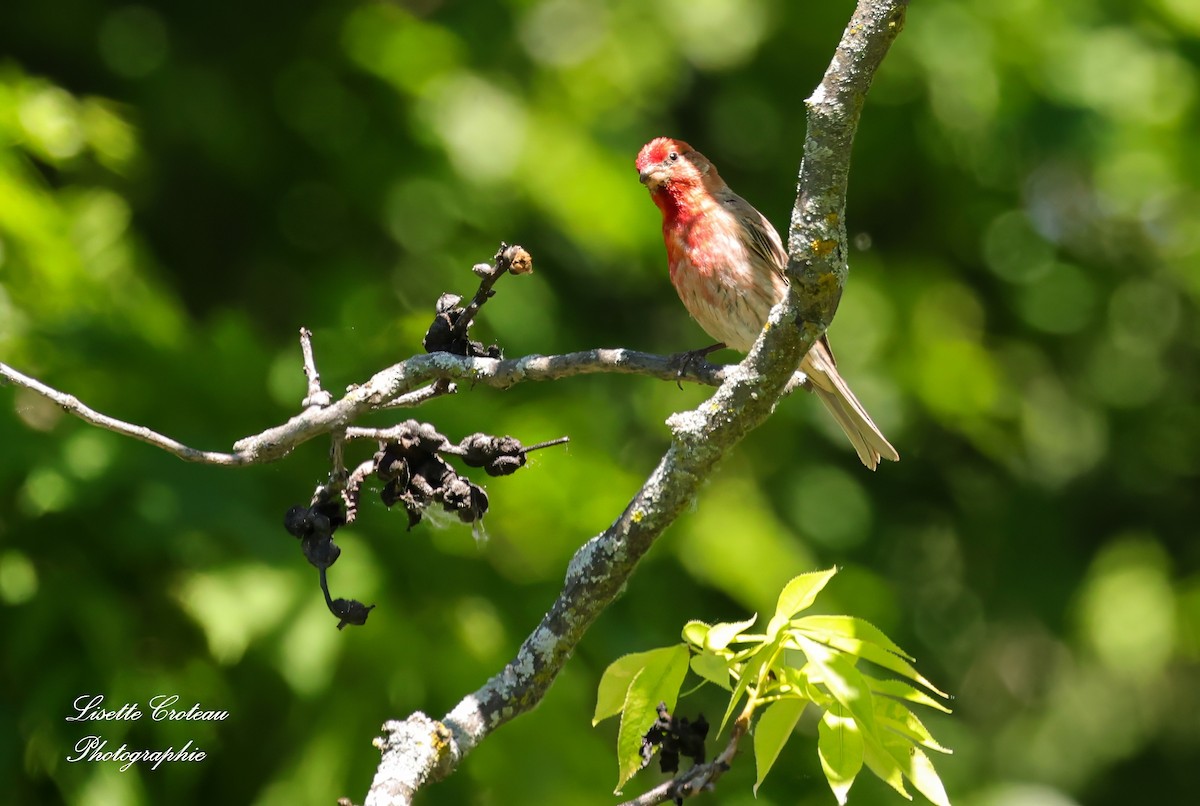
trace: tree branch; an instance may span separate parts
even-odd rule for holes
[[[322,405],[328,393],[320,388],[308,341],[302,338],[302,346],[307,345],[305,368],[310,390],[303,403],[307,408],[283,424],[236,441],[232,453],[198,450],[150,429],[97,412],[72,395],[53,388],[0,362],[0,378],[46,398],[67,412],[95,426],[150,444],[186,461],[212,465],[237,466],[266,463],[280,459],[305,442],[323,434],[341,431],[368,411],[412,407],[455,390],[454,380],[503,389],[524,381],[544,381],[597,373],[633,374],[670,381],[681,379],[716,387],[725,377],[728,367],[699,362],[685,368],[682,375],[671,357],[617,348],[591,350],[551,356],[532,355],[508,360],[463,357],[447,353],[420,354],[380,371],[363,384],[354,386],[338,401]],[[804,375],[797,372],[789,390],[805,383]]]
[[[750,431],[770,415],[800,360],[833,318],[848,271],[844,211],[853,137],[873,75],[902,25],[907,0],[861,0],[820,85],[807,101],[810,116],[789,238],[789,293],[774,309],[749,355],[740,365],[725,367],[718,391],[699,408],[670,417],[672,444],[648,479],[610,528],[586,542],[571,560],[561,594],[506,667],[438,722],[421,713],[383,725],[385,736],[377,741],[383,757],[366,799],[367,806],[406,805],[424,784],[446,777],[492,730],[537,705],[594,619],[620,594],[642,556],[691,501],[720,460]]]
[[[833,320],[848,273],[848,246],[845,222],[845,207],[853,141],[869,89],[880,63],[903,26],[909,0],[861,0],[844,32],[824,77],[805,103],[808,123],[795,203],[789,224],[789,261],[787,269],[801,324],[807,336],[819,330],[815,340]]]
[[[302,403],[303,407],[326,406],[332,402],[332,395],[322,388],[319,373],[316,368],[314,355],[312,347],[312,332],[306,328],[300,328],[300,337],[304,372],[307,379],[308,392]]]
[[[240,455],[200,450],[192,448],[143,426],[132,424],[95,411],[80,401],[75,396],[56,390],[16,370],[4,363],[0,363],[0,378],[27,389],[55,403],[65,411],[95,426],[153,445],[186,461],[218,465],[240,465],[248,463]]]

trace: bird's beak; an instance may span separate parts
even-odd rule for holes
[[[639,172],[639,178],[640,182],[651,190],[654,190],[662,184],[665,178],[662,169],[658,166],[651,166]]]

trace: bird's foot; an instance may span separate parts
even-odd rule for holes
[[[677,353],[670,356],[669,363],[677,369],[676,376],[677,386],[682,389],[681,379],[700,362],[704,361],[709,354],[726,347],[725,342],[719,342],[706,347]]]

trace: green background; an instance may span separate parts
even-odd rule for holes
[[[871,619],[917,657],[920,670],[955,697],[955,714],[926,720],[955,756],[935,759],[956,805],[1189,802],[1200,752],[1200,425],[1196,299],[1200,291],[1200,5],[1192,0],[921,0],[878,76],[857,138],[850,190],[851,277],[831,334],[843,371],[904,459],[868,473],[815,399],[799,394],[735,451],[585,639],[540,708],[497,732],[421,802],[443,804],[614,804],[616,721],[589,726],[598,674],[617,656],[676,641],[686,619],[734,620],[767,608],[792,574],[837,564],[843,568],[817,606]],[[473,291],[472,264],[489,258],[501,240],[525,244],[536,260],[533,276],[503,279],[474,332],[514,356],[612,345],[668,353],[707,343],[668,285],[657,213],[631,167],[639,146],[660,133],[687,138],[778,226],[787,224],[804,130],[803,100],[818,82],[853,7],[849,2],[598,0],[110,4],[89,0],[14,0],[0,7],[0,359],[111,414],[214,451],[293,415],[304,392],[296,330],[311,327],[326,388],[339,390],[417,351],[439,293]],[[464,389],[417,412],[455,440],[479,430],[533,442],[569,434],[571,445],[539,452],[517,476],[490,480],[486,541],[458,523],[412,529],[370,494],[331,574],[332,593],[379,604],[366,627],[338,631],[281,516],[325,476],[327,441],[319,439],[269,467],[200,467],[85,425],[19,388],[0,389],[0,777],[6,802],[26,804],[323,804],[364,794],[379,756],[369,743],[381,722],[419,709],[438,717],[502,666],[554,598],[573,550],[613,519],[667,446],[666,416],[704,400],[706,390],[634,377],[590,376],[500,390]],[[105,722],[93,728],[111,743],[158,750],[192,740],[208,760],[136,770],[64,761],[89,727],[64,721],[78,695],[104,693],[111,708],[166,692],[231,714],[221,723]],[[815,758],[815,724],[806,719],[758,796],[757,804],[834,803]],[[751,804],[752,760],[746,753],[707,802]],[[900,803],[881,782],[861,779],[850,803]],[[718,716],[723,705],[701,693],[681,707]],[[662,779],[654,770],[634,779],[627,796]]]

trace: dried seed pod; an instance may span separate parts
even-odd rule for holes
[[[533,260],[529,252],[519,245],[512,245],[502,250],[499,256],[499,264],[507,268],[508,272],[514,275],[533,273]]]
[[[409,474],[408,463],[400,446],[395,443],[388,443],[374,455],[375,473],[380,479],[386,482],[396,481],[401,488],[407,485]]]
[[[358,626],[364,625],[370,612],[376,605],[367,606],[357,600],[340,598],[332,601],[329,607],[332,613],[340,619],[338,629],[344,628],[347,624]]]
[[[324,569],[333,565],[337,560],[341,552],[340,548],[333,541],[331,537],[326,536],[322,537],[314,534],[302,540],[302,549],[309,563],[319,569]]]
[[[284,529],[297,538],[304,538],[312,533],[311,509],[297,505],[292,507],[285,513],[284,522]]]
[[[463,460],[468,466],[481,467],[491,476],[509,475],[524,465],[527,461],[523,446],[520,441],[510,436],[498,437],[477,433],[464,438],[458,446],[464,451]]]

